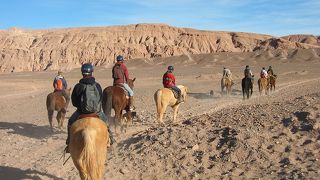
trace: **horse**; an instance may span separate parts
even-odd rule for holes
[[[105,122],[101,120],[97,117],[81,117],[80,115],[80,119],[73,123],[70,129],[70,137],[69,150],[74,164],[78,170],[80,175],[81,180],[89,180],[87,179],[96,180],[102,180],[105,168],[105,164],[107,151],[109,140],[108,128]]]
[[[270,75],[269,78],[269,90],[271,91],[275,91],[275,87],[277,76],[278,75]]]
[[[224,91],[224,88],[226,88],[226,93],[228,96],[231,92],[231,88],[233,84],[232,80],[230,78],[226,77],[225,77],[221,79],[221,93],[225,92]]]
[[[115,114],[114,121],[115,129],[115,133],[117,133],[117,125],[120,124],[121,130],[122,131],[124,130],[123,123],[124,125],[123,110],[126,110],[127,113],[126,122],[127,120],[126,127],[132,124],[132,113],[129,108],[128,106],[129,104],[129,100],[127,96],[126,95],[125,91],[122,87],[116,86],[109,86],[104,89],[103,93],[102,106],[103,110],[106,115],[108,119],[111,119],[111,110],[114,109]],[[128,84],[131,89],[133,89],[134,85],[135,84],[133,84],[136,79],[135,77],[134,79],[130,79],[128,80]]]
[[[266,78],[260,78],[258,81],[258,83],[260,95],[262,95],[262,92],[265,91],[266,96],[268,93],[268,79]]]
[[[253,91],[253,81],[250,77],[246,77],[242,79],[242,88],[243,98],[244,100],[246,95],[248,100],[250,96],[251,98]],[[250,91],[251,89],[251,93]]]
[[[59,91],[57,91],[55,92],[49,93],[47,96],[46,102],[48,117],[52,133],[53,131],[53,125],[52,120],[54,112],[55,111],[57,111],[58,112],[56,118],[58,123],[58,127],[61,128],[63,127],[63,124],[67,110],[66,108],[68,105],[65,98],[61,95]],[[67,89],[65,91],[68,96],[70,96],[71,88]]]
[[[167,106],[171,106],[172,107],[174,112],[173,115],[173,122],[175,122],[177,117],[178,111],[180,104],[181,103],[177,104],[177,100],[174,95],[174,94],[171,89],[167,88],[162,88],[164,89],[159,89],[155,92],[154,97],[155,102],[157,111],[157,117],[160,124],[164,124],[163,120],[163,116],[166,110]],[[177,87],[181,90],[181,95],[183,98],[185,102],[187,98],[188,89],[187,87],[182,85],[178,85]]]

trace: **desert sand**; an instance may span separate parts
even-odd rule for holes
[[[276,51],[266,51],[260,54],[252,53],[223,53],[192,55],[184,55],[165,58],[139,59],[127,62],[131,77],[137,77],[135,85],[137,116],[126,132],[115,135],[116,143],[108,150],[105,175],[105,179],[208,179],[229,178],[240,179],[253,178],[276,179],[287,178],[304,179],[317,179],[320,172],[320,65],[319,50],[288,50],[285,58]],[[57,71],[0,73],[0,107],[1,111],[0,126],[0,179],[79,179],[78,172],[70,159],[64,166],[61,157],[65,146],[66,126],[62,129],[55,128],[54,134],[50,131],[45,104],[47,94],[53,91],[52,80]],[[157,123],[153,93],[162,86],[161,79],[168,65],[174,65],[177,83],[188,86],[190,90],[187,102],[181,105],[177,122],[172,122],[172,109],[167,109],[164,127]],[[257,77],[261,68],[271,65],[278,76],[276,90],[268,95],[259,96],[255,80],[253,97],[248,100],[242,100],[240,80],[243,76],[243,69],[248,63]],[[235,82],[231,95],[227,97],[220,93],[220,81],[223,65],[231,69]],[[111,85],[111,66],[95,67],[94,75],[103,88]],[[74,86],[81,77],[80,69],[73,69],[64,73],[70,87]],[[76,108],[70,107],[67,118]]]

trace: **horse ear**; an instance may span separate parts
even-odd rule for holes
[[[134,82],[136,79],[135,77],[132,81]]]

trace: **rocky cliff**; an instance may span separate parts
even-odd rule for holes
[[[229,32],[221,32],[205,31],[183,28],[177,28],[162,24],[139,24],[135,25],[87,28],[48,29],[50,30],[24,30],[14,28],[0,31],[0,71],[5,72],[34,71],[41,71],[49,69],[70,69],[80,67],[83,62],[92,62],[95,66],[103,65],[107,65],[114,62],[115,57],[120,54],[128,60],[136,58],[144,58],[165,57],[186,54],[193,54],[223,52],[243,52],[262,51],[281,48],[286,49],[293,49],[300,48],[305,49],[317,47],[316,45],[310,45],[298,42],[292,42],[286,39],[273,37],[268,35],[264,35],[251,33]]]

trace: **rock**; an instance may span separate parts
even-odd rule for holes
[[[119,171],[121,172],[119,173],[126,174],[130,172],[129,170],[125,168],[121,168]]]
[[[194,151],[199,149],[199,145],[197,144],[193,146],[192,149],[193,151],[194,149]]]

